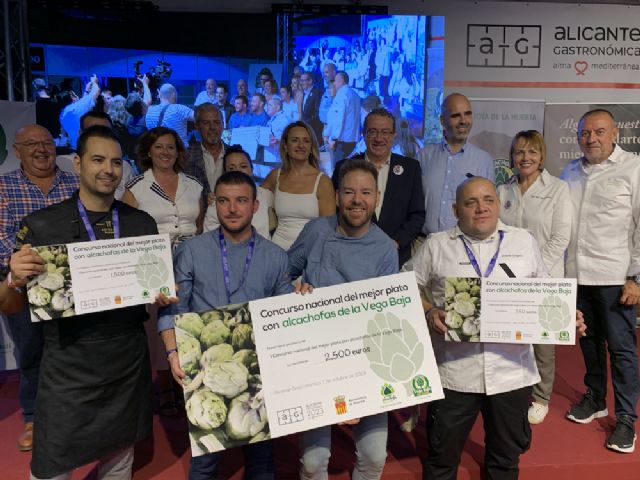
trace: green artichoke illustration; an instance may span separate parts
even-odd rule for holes
[[[548,295],[543,300],[541,304],[538,308],[538,317],[540,325],[547,330],[554,332],[566,329],[570,326],[572,320],[569,305],[559,297],[555,295]]]
[[[165,262],[155,254],[145,253],[140,258],[136,266],[136,275],[139,285],[145,289],[154,290],[166,285],[169,277],[169,271]]]
[[[419,371],[422,365],[424,357],[424,348],[411,324],[405,319],[401,319],[390,313],[380,314],[369,320],[367,328],[368,337],[363,338],[363,346],[368,350],[366,354],[373,372],[384,381],[404,384],[408,394],[412,394],[412,379]]]

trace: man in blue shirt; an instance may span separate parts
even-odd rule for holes
[[[376,168],[366,160],[354,159],[345,161],[340,171],[339,188],[336,194],[338,214],[328,217],[320,217],[308,222],[289,251],[289,272],[292,278],[302,274],[304,283],[308,283],[315,287],[322,287],[398,273],[398,255],[395,243],[377,226],[371,222],[379,199]],[[353,478],[379,479],[385,466],[387,437],[387,413],[361,418],[346,423],[352,425],[357,452],[357,460],[354,470]],[[326,478],[330,454],[331,436],[331,425],[302,433],[301,479],[313,479]]]
[[[234,104],[235,112],[231,116],[229,120],[228,128],[232,129],[242,127],[251,126],[251,115],[247,112],[248,106],[248,100],[246,96],[242,95],[238,95],[234,100]]]
[[[202,312],[221,306],[289,293],[293,290],[287,270],[287,257],[284,250],[257,234],[251,225],[253,214],[257,211],[259,204],[256,198],[256,186],[250,176],[238,171],[228,171],[217,180],[215,187],[217,214],[221,227],[188,240],[179,246],[174,255],[175,280],[179,290],[179,302],[165,310],[160,317],[158,327],[167,351],[167,356],[174,378],[179,382],[185,375],[179,364],[173,320],[173,315],[191,312]],[[246,456],[245,479],[274,479],[273,454],[271,440],[243,446]],[[217,466],[222,454],[218,452],[192,458],[188,480],[210,480],[216,478]],[[228,263],[228,276],[223,275],[223,259],[226,255]],[[249,268],[245,272],[245,264],[248,260]]]
[[[334,160],[337,161],[349,157],[355,147],[360,135],[360,118],[361,102],[360,98],[349,85],[349,77],[346,72],[340,71],[335,75],[334,84],[336,93],[327,115],[327,124],[325,128],[325,141],[334,152]]]
[[[265,106],[266,100],[264,95],[260,93],[254,93],[253,97],[252,95],[250,106],[251,112],[250,126],[266,126],[268,121],[269,121],[269,117],[265,111]]]
[[[495,181],[493,160],[489,153],[467,142],[473,123],[473,115],[470,102],[463,94],[453,93],[445,98],[442,105],[440,121],[444,130],[444,137],[441,143],[427,145],[418,153],[418,160],[421,166],[426,216],[422,232],[425,236],[433,233],[450,229],[456,225],[456,219],[453,212],[456,188],[465,180],[473,176],[479,176]]]

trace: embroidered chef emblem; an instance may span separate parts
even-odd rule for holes
[[[508,200],[505,204],[505,209],[509,209],[511,206],[511,202],[509,201]]]
[[[395,175],[400,175],[404,172],[404,168],[400,165],[396,165],[395,167],[394,165],[393,171]]]

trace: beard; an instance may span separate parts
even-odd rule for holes
[[[245,221],[241,223],[236,225],[232,225],[223,218],[219,217],[219,221],[222,228],[227,232],[233,235],[242,233],[251,228],[252,217]]]

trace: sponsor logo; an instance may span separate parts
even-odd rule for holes
[[[389,402],[393,401],[397,399],[397,397],[395,394],[395,390],[392,385],[386,383],[384,384],[383,384],[380,390],[380,393],[383,399],[383,402]]]
[[[412,382],[412,386],[413,392],[415,396],[419,396],[428,394],[432,393],[432,389],[430,386],[429,381],[427,377],[423,375],[418,375],[413,378]]]
[[[561,341],[569,341],[570,339],[570,335],[568,331],[560,331],[558,334],[558,339]]]
[[[467,67],[502,68],[540,68],[541,58],[541,47],[542,27],[538,25],[507,25],[485,24],[467,24],[467,56],[466,61]]]
[[[515,333],[515,340],[517,341],[521,341],[522,339],[522,332],[518,330]]]
[[[163,294],[167,296],[169,296],[170,291],[168,287],[166,286],[162,286],[159,290],[161,294]]]
[[[121,305],[122,303],[122,297],[120,295],[116,295],[114,298],[114,303],[117,305]]]
[[[147,299],[150,298],[150,292],[146,289],[142,291],[142,297],[143,299]]]
[[[347,412],[347,404],[344,396],[336,396],[334,399],[335,408],[338,415],[346,414]]]

